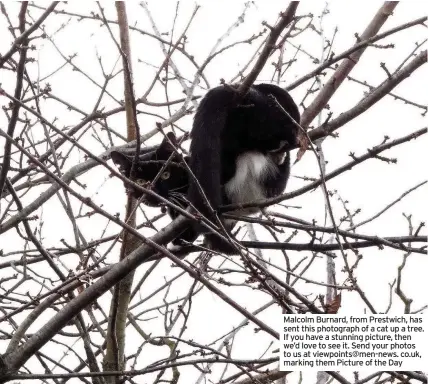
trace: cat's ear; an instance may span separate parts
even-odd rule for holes
[[[116,151],[112,151],[110,155],[111,155],[111,158],[116,166],[118,167],[120,172],[127,177],[129,177],[130,172],[132,164],[132,160],[127,156],[120,152]]]
[[[161,156],[163,155],[169,157],[174,151],[174,147],[178,147],[178,142],[176,137],[174,133],[170,132],[169,132],[163,140],[160,145],[156,151],[156,154]]]

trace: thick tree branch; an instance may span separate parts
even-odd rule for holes
[[[125,333],[128,310],[134,273],[131,272],[115,286],[111,302],[109,320],[107,339],[107,349],[103,364],[106,371],[123,369],[126,337]],[[124,90],[125,106],[127,129],[127,141],[136,140],[137,145],[132,168],[133,168],[139,157],[140,147],[140,134],[137,120],[136,107],[133,84],[132,67],[129,31],[125,2],[117,1],[116,6],[120,35],[120,46],[116,43],[121,54],[124,71]],[[119,260],[123,260],[129,254],[137,248],[137,239],[128,232],[124,232],[122,237],[123,239]],[[137,202],[131,195],[127,195],[125,220],[131,227],[135,228],[136,224],[136,214]],[[111,377],[107,380],[112,383],[116,382],[119,378]],[[114,41],[116,42],[108,24],[106,24]],[[131,169],[131,177],[133,173],[133,169]],[[100,8],[103,15],[102,7]]]
[[[252,85],[263,68],[267,60],[275,47],[277,39],[281,33],[293,19],[299,3],[298,1],[291,1],[286,11],[282,13],[279,21],[276,26],[272,28],[270,33],[257,61],[250,73],[246,77],[240,85],[238,89],[238,94],[245,95],[250,87]]]
[[[389,78],[358,103],[356,106],[338,116],[337,118],[332,120],[326,124],[310,131],[309,136],[312,140],[316,140],[322,137],[329,135],[336,130],[364,112],[380,100],[399,84],[408,77],[422,65],[427,63],[427,50],[424,50],[417,55],[410,63]]]
[[[23,86],[23,80],[26,60],[28,45],[28,41],[25,36],[20,41],[20,58],[18,64],[16,78],[16,83],[14,95],[16,99],[20,100]],[[0,197],[2,194],[10,165],[11,149],[11,141],[5,141],[3,163],[0,172]],[[7,131],[8,135],[13,136],[18,119],[21,104],[18,102],[13,103],[12,113],[8,125]],[[25,16],[28,2],[22,2],[19,17],[19,28],[22,34],[24,34],[26,18]],[[1,67],[1,58],[0,60],[0,69]]]
[[[302,115],[301,120],[301,126],[306,129],[313,120],[321,111],[326,105],[330,99],[358,62],[367,47],[363,46],[360,50],[353,52],[348,58],[343,61],[335,72]],[[389,1],[384,3],[365,30],[361,35],[361,40],[367,40],[376,35],[398,4],[398,2]]]
[[[385,38],[386,37],[407,29],[417,25],[424,25],[428,18],[427,16],[425,16],[391,29],[385,32],[372,37],[366,40],[357,42],[354,46],[345,51],[338,55],[334,56],[330,59],[321,64],[315,69],[287,86],[285,89],[289,91],[294,89],[308,80],[320,73],[325,69],[331,66],[335,63],[350,56],[353,53],[359,50],[364,47],[370,46],[375,42]]]

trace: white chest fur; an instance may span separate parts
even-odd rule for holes
[[[271,157],[266,156],[259,152],[246,152],[238,157],[236,161],[236,171],[234,176],[225,185],[225,192],[232,203],[240,204],[257,200],[266,198],[263,182],[267,176],[271,175],[279,171]]]

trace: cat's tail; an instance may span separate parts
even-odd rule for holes
[[[226,125],[229,110],[235,106],[239,100],[236,90],[229,86],[220,86],[210,90],[202,100],[195,115],[194,121],[191,134],[192,141],[190,147],[191,155],[189,165],[196,179],[190,178],[189,192],[188,193],[189,200],[199,212],[213,220],[212,213],[212,209],[216,210],[222,204],[221,175],[221,137]]]

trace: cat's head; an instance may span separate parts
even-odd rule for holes
[[[151,190],[164,198],[169,199],[179,193],[187,194],[188,182],[188,174],[184,165],[180,163],[179,157],[175,154],[173,146],[178,147],[177,139],[173,133],[168,133],[159,146],[151,155],[135,164],[134,171],[134,181],[144,187]],[[133,160],[133,156],[129,156],[117,151],[111,151],[111,157],[113,161],[123,175],[129,179]],[[131,186],[127,186],[127,192],[136,198],[142,197],[142,201],[145,205],[152,206],[157,206],[161,205],[160,201],[156,198],[148,194],[144,194]],[[168,165],[163,169],[165,162],[173,156]]]

